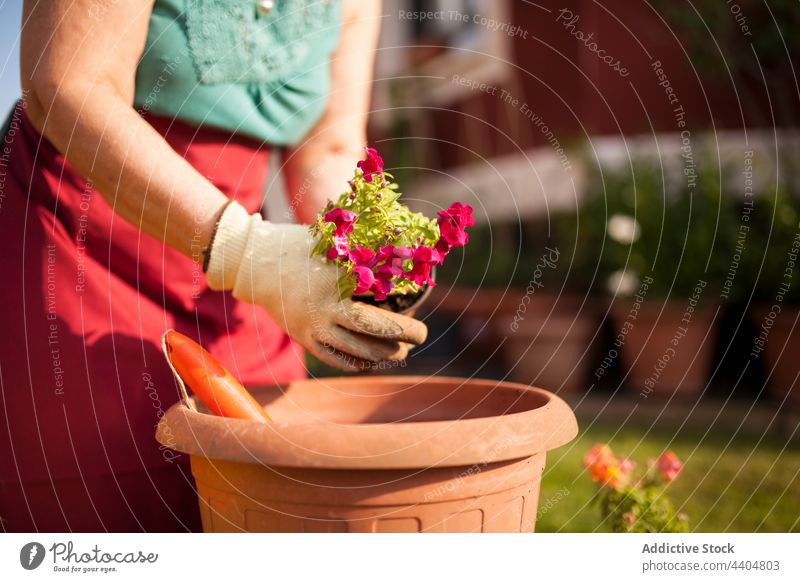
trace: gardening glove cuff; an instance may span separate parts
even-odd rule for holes
[[[234,288],[241,263],[254,223],[263,221],[258,214],[250,215],[244,207],[235,201],[228,204],[219,219],[210,245],[208,266],[206,272],[208,284],[211,289],[217,291],[229,290]]]

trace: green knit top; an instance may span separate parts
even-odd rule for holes
[[[337,45],[341,20],[340,0],[156,0],[149,25],[146,46],[137,68],[134,104],[140,112],[176,117],[195,125],[216,128],[250,136],[274,145],[290,145],[299,141],[321,115],[325,106],[330,80],[330,54]]]

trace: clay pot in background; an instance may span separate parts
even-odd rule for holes
[[[795,408],[800,408],[800,341],[800,307],[781,306],[780,313],[771,314],[771,308],[766,305],[759,305],[751,308],[751,316],[755,329],[756,339],[760,338],[763,332],[762,326],[768,327],[769,331],[763,344],[761,356],[764,360],[764,370],[768,378],[768,392],[777,402],[783,402]]]
[[[171,407],[158,425],[157,440],[164,445],[191,455],[205,531],[486,532],[533,531],[546,451],[569,442],[578,433],[573,411],[560,399],[547,391],[523,385],[483,380],[429,377],[349,377],[300,381],[284,387],[269,387],[252,392],[266,406],[275,423],[259,424],[192,411],[181,402]]]
[[[623,346],[619,350],[620,358],[625,369],[626,381],[632,393],[649,398],[695,398],[700,395],[710,377],[717,334],[714,322],[715,308],[709,306],[697,307],[692,314],[689,326],[682,322],[687,306],[677,302],[644,300],[634,320],[627,319],[632,305],[632,301],[618,301],[612,306],[611,314],[615,330],[615,337],[621,337],[625,322],[630,321]]]
[[[520,298],[524,293],[524,289],[483,287],[477,289],[461,287],[446,288],[441,284],[435,288],[427,307],[435,311],[437,315],[447,318],[455,329],[456,345],[452,350],[472,365],[465,368],[471,373],[475,366],[479,366],[481,371],[497,377],[505,376],[508,372],[508,359],[503,352],[508,326],[508,320],[513,316]]]
[[[600,326],[597,307],[593,299],[569,295],[533,294],[523,308],[518,305],[525,291],[521,292],[514,310],[509,310],[497,321],[496,336],[506,339],[503,348],[504,361],[514,381],[535,385],[557,392],[573,393],[585,391],[589,387],[588,376],[594,359],[593,340]]]

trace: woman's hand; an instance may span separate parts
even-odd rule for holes
[[[340,300],[337,268],[317,256],[309,256],[314,243],[307,226],[268,223],[258,215],[250,215],[236,202],[230,204],[222,215],[211,247],[207,275],[210,288],[218,290],[231,289],[235,298],[262,306],[301,345],[322,361],[341,369],[354,371],[367,368],[367,362],[396,361],[406,358],[409,344],[418,345],[426,339],[427,329],[421,321],[347,299]]]

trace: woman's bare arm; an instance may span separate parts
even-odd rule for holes
[[[320,208],[347,188],[346,183],[352,176],[356,161],[363,157],[363,148],[366,144],[366,128],[372,85],[374,60],[380,26],[381,4],[380,0],[344,0],[340,43],[332,56],[331,75],[331,92],[324,115],[310,133],[307,139],[296,148],[286,152],[284,170],[290,207],[299,222],[312,223]]]
[[[27,113],[33,124],[95,188],[122,218],[188,256],[198,259],[200,251],[206,247],[217,213],[227,198],[178,154],[133,108],[134,83],[137,64],[144,47],[153,1],[128,0],[25,0],[21,45],[21,73]]]

